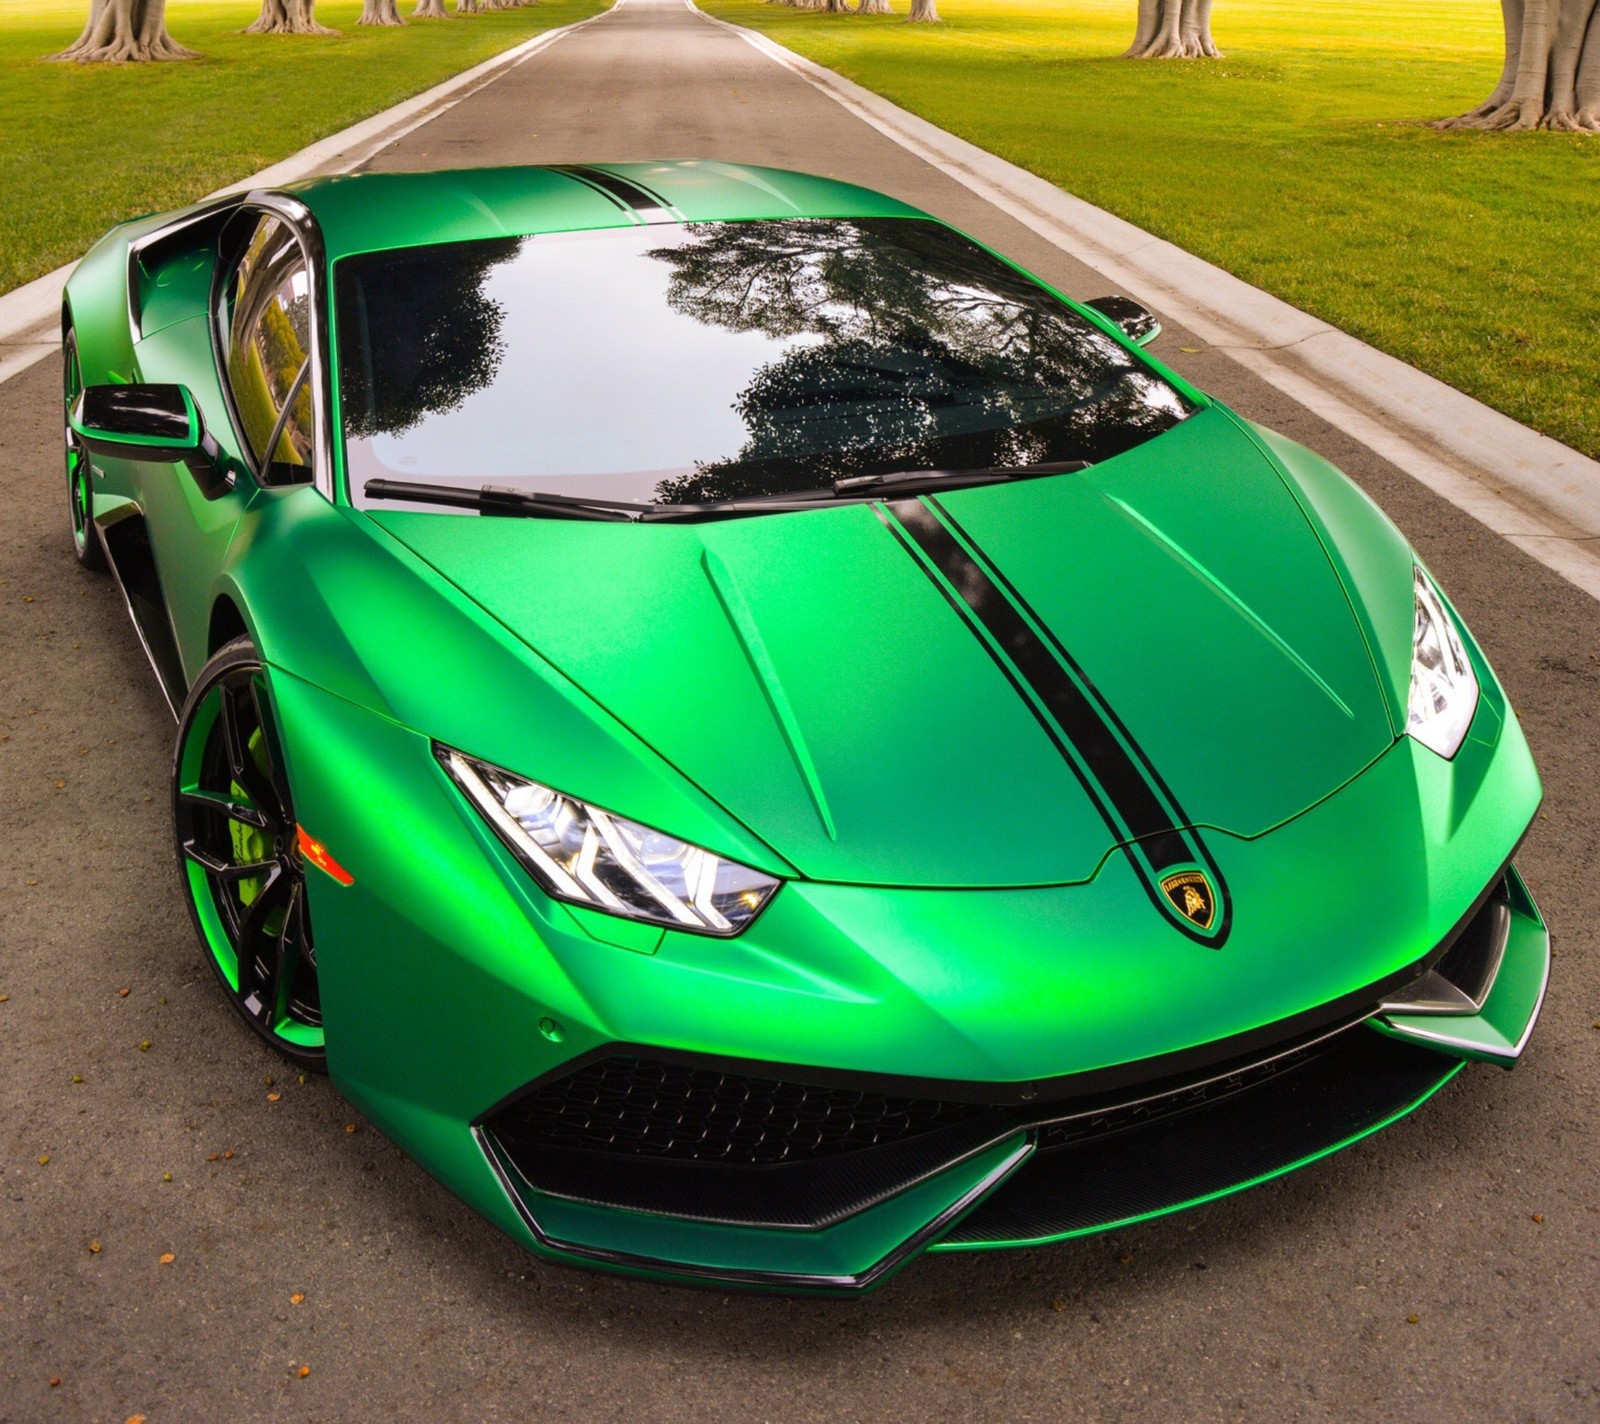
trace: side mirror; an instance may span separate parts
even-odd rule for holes
[[[218,444],[205,429],[203,420],[188,389],[179,385],[103,385],[84,388],[68,416],[72,434],[89,452],[126,460],[185,464],[207,499],[216,498],[233,484],[220,465]]]
[[[1154,340],[1162,330],[1161,322],[1147,307],[1130,298],[1112,295],[1090,300],[1086,305],[1112,321],[1131,341],[1142,347]]]

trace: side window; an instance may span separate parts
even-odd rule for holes
[[[226,372],[243,430],[253,455],[275,483],[303,480],[312,477],[314,444],[310,370],[312,344],[309,279],[302,252],[292,233],[277,217],[262,218],[226,286],[222,318],[225,334]]]

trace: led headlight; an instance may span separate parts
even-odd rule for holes
[[[435,750],[443,766],[540,885],[553,897],[632,919],[718,936],[736,935],[755,918],[778,887],[780,881],[704,849],[592,806],[522,777],[436,744]]]
[[[1406,732],[1445,759],[1452,758],[1460,746],[1475,714],[1479,693],[1478,683],[1455,626],[1436,588],[1420,568],[1414,570],[1415,629]]]

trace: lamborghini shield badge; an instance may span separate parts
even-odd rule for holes
[[[1216,897],[1208,877],[1201,870],[1185,870],[1165,876],[1160,880],[1160,888],[1175,912],[1202,931],[1209,931],[1216,920]]]

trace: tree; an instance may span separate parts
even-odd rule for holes
[[[315,0],[262,0],[261,12],[257,19],[244,31],[248,34],[299,34],[336,35],[339,31],[319,24],[314,17]]]
[[[407,23],[398,13],[397,0],[363,0],[362,12],[356,23],[362,26],[398,26]]]
[[[1600,132],[1600,8],[1595,0],[1501,0],[1505,35],[1505,59],[1499,83],[1489,97],[1473,111],[1441,122],[1438,127],[1495,130],[1525,130],[1538,128]]]
[[[860,0],[855,11],[859,14],[890,14],[892,10],[888,0]]]
[[[433,18],[449,18],[449,13],[444,9],[443,0],[418,0],[412,15],[412,19]]]
[[[935,0],[912,0],[911,8],[907,18],[909,22],[939,22],[941,18],[937,10]]]
[[[84,29],[76,41],[64,51],[48,57],[56,61],[97,62],[135,62],[197,58],[197,54],[172,40],[165,26],[165,0],[91,0],[90,13]]]
[[[1212,0],[1139,0],[1138,19],[1135,39],[1123,57],[1138,58],[1222,58],[1212,37],[1210,23]]]
[[[455,15],[474,15],[482,12],[482,6],[479,0],[456,0]]]

